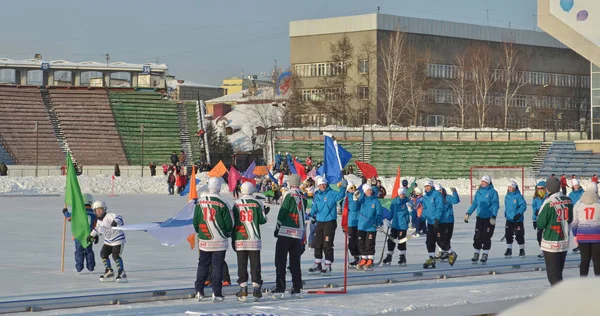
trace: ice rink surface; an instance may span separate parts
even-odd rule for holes
[[[127,243],[124,249],[123,258],[129,281],[125,284],[101,283],[97,280],[104,269],[99,256],[100,243],[95,246],[97,270],[90,274],[79,274],[75,271],[73,255],[74,248],[68,223],[65,257],[65,273],[60,272],[64,196],[48,197],[0,197],[0,221],[2,260],[0,264],[0,302],[31,299],[166,289],[192,288],[195,278],[198,256],[197,250],[191,250],[186,242],[176,247],[165,247],[145,232],[127,232]],[[549,288],[545,272],[520,273],[385,284],[350,286],[346,295],[306,295],[305,299],[276,301],[269,299],[262,302],[241,304],[229,295],[223,304],[183,300],[45,311],[35,314],[46,315],[142,315],[227,314],[327,315],[361,315],[509,300],[537,296]],[[104,196],[96,195],[95,199],[104,199],[107,203],[109,212],[121,214],[126,224],[159,221],[165,220],[180,210],[186,203],[187,198],[164,195],[134,195]],[[536,256],[540,253],[532,226],[530,205],[525,215],[526,245],[527,258],[504,259],[505,244],[499,240],[504,235],[503,193],[501,189],[501,205],[488,264],[538,262]],[[460,255],[454,269],[471,267],[474,216],[468,224],[461,220],[469,206],[469,196],[461,196],[462,202],[454,208],[456,221],[452,247]],[[274,282],[274,242],[273,233],[278,206],[272,206],[268,224],[261,227],[263,239],[262,263],[263,281]],[[420,271],[427,256],[424,236],[409,240],[407,253],[408,267],[376,267],[374,274],[389,271]],[[341,276],[343,269],[343,232],[338,228],[335,241],[336,247],[333,275]],[[237,268],[235,252],[230,249],[226,256],[232,280],[236,288]],[[315,278],[304,273],[313,263],[312,250],[307,250],[302,257],[303,278]],[[376,261],[380,255],[384,238],[383,234],[378,234]],[[575,268],[566,271],[567,278],[579,275]],[[370,273],[349,270],[349,276]],[[438,269],[450,268],[447,263],[438,263]],[[392,263],[397,263],[399,253],[396,249]],[[514,243],[514,252],[518,254],[518,246]],[[571,261],[579,256],[569,254]],[[227,200],[232,196],[224,195]]]

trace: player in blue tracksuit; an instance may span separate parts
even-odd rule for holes
[[[539,230],[537,227],[537,217],[542,205],[545,200],[547,196],[546,185],[546,181],[541,181],[536,184],[536,188],[532,202],[532,213],[533,227],[535,231],[536,229],[537,235],[537,240],[539,245],[541,246],[541,242],[543,234],[543,230]],[[538,257],[538,259],[545,259],[542,252]]]
[[[522,195],[516,182],[511,180],[508,185],[508,190],[505,199],[505,215],[506,221],[505,230],[505,234],[507,249],[504,255],[506,257],[512,256],[512,249],[513,237],[515,238],[519,246],[519,257],[525,257],[525,249],[524,251],[525,243],[524,234],[525,234],[523,222],[524,220],[524,216],[527,206],[526,202]]]
[[[75,264],[77,272],[81,272],[84,268],[84,260],[86,264],[86,268],[91,272],[95,270],[95,257],[91,242],[85,249],[77,239],[74,239],[75,247]],[[93,197],[89,194],[84,194],[85,206],[89,224],[92,231],[95,227],[97,222],[97,218],[91,206],[93,202]],[[71,214],[66,207],[62,211],[65,218],[69,221],[71,220]],[[99,239],[95,239],[96,244]]]
[[[421,188],[417,187],[413,191],[413,195],[411,198],[411,203],[412,213],[411,215],[413,228],[415,228],[415,233],[414,231],[413,236],[417,237],[421,234],[426,234],[427,231],[425,222],[424,221],[424,217],[422,217],[423,204],[422,203],[423,197]]]
[[[360,194],[355,185],[351,183],[348,183],[346,196],[343,201],[342,209],[348,208],[348,248],[352,257],[354,257],[354,261],[349,263],[349,266],[354,267],[359,263],[360,259],[360,252],[358,248],[358,236],[357,236],[360,205],[358,201]]]
[[[460,203],[460,198],[455,188],[451,188],[452,195],[448,195],[446,189],[441,186],[443,185],[435,183],[434,186],[435,190],[441,194],[444,206],[444,209],[440,220],[439,231],[440,238],[438,238],[438,245],[441,249],[440,260],[448,260],[449,264],[453,266],[458,256],[451,247],[451,240],[453,235],[454,225],[454,216],[453,205]]]
[[[410,216],[407,204],[410,204],[410,198],[406,195],[407,189],[403,187],[398,190],[398,195],[392,202],[390,206],[390,216],[387,218],[391,223],[390,237],[387,241],[387,249],[388,249],[386,258],[383,260],[383,264],[390,265],[396,244],[391,238],[398,239],[406,238],[408,228],[410,221]],[[406,243],[401,243],[396,245],[400,251],[400,256],[398,264],[402,266],[406,266]]]
[[[309,216],[312,218],[311,222],[316,221],[313,244],[315,260],[315,265],[309,269],[309,273],[313,274],[318,273],[325,275],[330,274],[331,270],[331,264],[334,260],[334,243],[335,231],[337,227],[337,203],[345,197],[346,191],[346,185],[342,184],[339,191],[333,190],[328,184],[325,178],[317,177],[316,185],[320,189],[316,191],[313,198],[313,202]],[[326,260],[322,266],[323,255]]]
[[[425,193],[422,200],[423,206],[423,211],[422,215],[426,220],[427,226],[426,245],[429,256],[422,268],[435,268],[435,246],[437,241],[441,236],[440,227],[439,227],[441,218],[444,210],[444,206],[443,199],[440,193],[434,189],[434,184],[432,180],[427,180],[424,185]]]
[[[363,269],[367,270],[373,268],[373,260],[375,252],[375,246],[377,227],[382,226],[383,222],[381,205],[371,185],[367,183],[362,186],[363,194],[360,195],[358,202],[360,204],[360,208],[358,222],[358,237],[359,249],[361,256],[361,260],[355,269]]]
[[[483,249],[483,254],[481,257],[481,263],[485,264],[488,258],[488,254],[491,247],[491,241],[495,228],[496,218],[499,208],[499,200],[497,191],[494,188],[491,177],[484,175],[481,180],[481,186],[477,191],[471,205],[464,218],[465,223],[467,223],[470,216],[476,209],[477,212],[476,222],[473,247],[474,247],[475,251],[474,255],[471,261],[475,264],[478,262],[481,249]]]
[[[575,205],[580,199],[583,193],[584,193],[584,189],[582,188],[578,179],[575,178],[571,180],[572,190],[568,195],[568,196],[572,201],[573,205]],[[579,252],[579,246],[573,249],[574,254]]]

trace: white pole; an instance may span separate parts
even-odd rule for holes
[[[207,134],[205,129],[204,138],[204,143],[207,157],[207,161],[209,165],[211,164],[210,153],[208,143],[208,139]],[[200,105],[199,103],[200,109],[201,119],[203,124],[201,125],[205,127],[206,129],[205,112],[205,105],[204,101],[200,101]]]

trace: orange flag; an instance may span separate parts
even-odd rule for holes
[[[401,183],[400,176],[400,167],[398,167],[397,176],[394,183],[392,191],[392,199],[397,197],[398,195],[398,191],[400,187],[400,181]]]
[[[192,166],[192,173],[189,181],[192,181],[190,182],[190,186],[189,193],[188,202],[190,201],[198,198],[196,188],[196,179],[195,166]]]
[[[227,172],[227,168],[225,166],[222,161],[218,161],[220,162],[207,174],[211,177],[221,177]]]

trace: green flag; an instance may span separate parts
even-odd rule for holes
[[[70,154],[67,155],[67,170],[66,179],[65,204],[72,206],[71,207],[71,228],[74,238],[78,240],[85,249],[89,244],[86,239],[90,233],[90,228],[87,214],[83,198],[78,181],[76,173]]]

